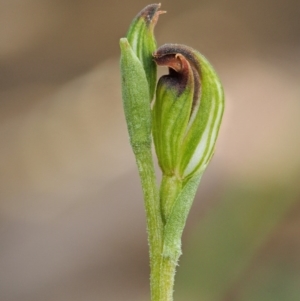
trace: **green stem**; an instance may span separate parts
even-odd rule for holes
[[[161,297],[160,301],[172,301],[173,299],[174,282],[177,263],[173,262],[169,257],[165,257],[163,258],[162,259],[161,271],[160,278],[160,291]]]
[[[173,301],[173,291],[176,268],[179,257],[181,253],[180,242],[184,224],[198,185],[200,180],[200,176],[195,177],[183,185],[181,181],[173,177],[164,176],[163,178],[159,197],[151,149],[148,147],[134,147],[134,151],[141,181],[143,192],[146,212],[150,262],[151,274],[150,272],[151,301]],[[163,221],[163,215],[165,220]]]
[[[164,224],[165,224],[172,210],[174,204],[182,188],[182,181],[175,176],[163,175],[163,176],[160,189],[160,196],[161,210]]]
[[[163,235],[163,225],[159,201],[159,195],[157,185],[151,149],[147,147],[135,152],[136,160],[143,190],[146,214],[147,224],[148,238],[150,261],[150,267],[151,271],[150,276],[151,300],[154,301],[164,301],[169,299],[165,299],[161,296],[160,287],[161,283],[160,282],[161,275]]]
[[[160,190],[160,197],[161,209],[163,220],[165,225],[168,220],[171,213],[176,200],[182,189],[182,181],[175,176],[163,175]],[[161,291],[162,301],[173,301],[173,293],[174,281],[177,263],[179,256],[176,260],[170,257],[164,257],[164,253],[163,255],[161,267],[160,281],[161,287]]]

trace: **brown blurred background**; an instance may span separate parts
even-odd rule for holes
[[[134,301],[149,300],[147,247],[144,212],[140,187],[133,156],[129,147],[120,94],[120,77],[118,68],[119,38],[124,36],[133,17],[149,2],[133,0],[126,1],[0,0],[0,291],[0,301],[74,301],[85,300]],[[300,2],[296,0],[279,1],[195,0],[165,0],[161,7],[169,13],[161,16],[156,29],[158,45],[169,42],[186,44],[201,51],[216,68],[224,84],[226,99],[226,110],[215,155],[201,183],[184,235],[183,255],[176,277],[175,300],[216,301],[299,300],[300,292],[300,96]]]

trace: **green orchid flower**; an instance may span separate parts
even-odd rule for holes
[[[156,63],[161,66],[167,66],[169,69],[169,74],[161,77],[157,85],[156,98],[153,110],[153,136],[157,155],[160,167],[165,175],[174,175],[182,180],[192,176],[196,173],[202,173],[205,169],[212,156],[220,126],[224,109],[224,94],[219,78],[210,64],[200,53],[193,49],[184,45],[172,44],[167,44],[157,49],[153,55]]]

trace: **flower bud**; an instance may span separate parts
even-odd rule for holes
[[[202,173],[206,167],[213,153],[224,109],[224,98],[223,89],[219,79],[213,68],[205,58],[197,51],[187,46],[175,44],[166,44],[157,49],[153,56],[156,63],[161,66],[167,66],[169,69],[169,74],[161,77],[157,85],[156,98],[153,108],[153,124],[152,126],[154,142],[159,164],[164,174],[168,176],[175,176],[180,179],[185,179],[197,173]]]
[[[160,4],[152,4],[144,8],[135,18],[132,22],[128,31],[127,37],[120,40],[121,56],[122,94],[124,109],[131,145],[136,154],[146,147],[151,150],[151,108],[150,104],[154,94],[156,81],[156,65],[152,58],[152,53],[156,48],[156,44],[153,32],[154,27],[158,19],[159,14],[164,13],[159,11]]]
[[[156,49],[156,41],[154,35],[154,28],[158,20],[160,14],[164,13],[164,11],[159,11],[161,4],[152,4],[147,6],[139,12],[132,22],[128,31],[126,37],[133,51],[141,62],[145,71],[146,77],[149,85],[150,101],[153,99],[155,90],[156,80],[156,65],[152,58],[152,54]]]

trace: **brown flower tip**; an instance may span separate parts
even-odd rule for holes
[[[168,77],[174,79],[168,82],[172,83],[172,85],[177,87],[178,93],[181,94],[184,89],[188,88],[187,85],[193,83],[194,89],[194,94],[193,101],[194,105],[199,100],[200,88],[200,73],[201,75],[200,65],[195,54],[195,50],[189,47],[183,45],[175,44],[165,44],[157,49],[157,51],[153,53],[153,58],[157,65],[161,66],[165,66],[169,68],[169,75],[165,77]],[[175,79],[176,77],[177,81]]]
[[[165,56],[180,54],[187,60],[188,60],[191,65],[192,68],[196,69],[196,70],[200,75],[200,65],[195,54],[195,50],[191,48],[184,45],[176,44],[165,44],[157,49],[153,54],[154,59],[158,64],[158,60],[160,60]],[[158,65],[163,65],[168,66],[165,64],[160,64]]]
[[[167,12],[165,11],[160,11],[158,10],[161,6],[160,2],[159,4],[151,4],[147,6],[138,14],[136,18],[143,18],[148,26],[152,26],[154,28],[158,20],[160,14],[163,14]]]

